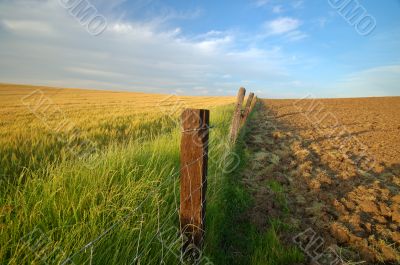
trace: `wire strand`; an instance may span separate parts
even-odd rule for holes
[[[110,232],[116,228],[119,224],[124,223],[131,217],[134,215],[137,210],[143,206],[145,202],[149,199],[154,192],[155,191],[151,191],[141,203],[130,213],[126,215],[121,219],[112,225],[104,231],[97,237],[93,240],[88,243],[78,251],[71,255],[60,264],[64,265],[72,261],[73,258],[95,244]],[[207,155],[207,152],[204,152],[203,155],[198,158],[190,163],[186,165],[166,179],[167,180],[160,185],[161,186],[167,182],[170,178],[174,178],[177,175],[184,169],[187,167],[192,165],[197,162],[205,156]]]

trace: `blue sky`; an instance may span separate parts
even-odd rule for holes
[[[263,97],[282,98],[304,97],[310,94],[320,97],[400,96],[400,0],[377,1],[373,0],[293,0],[215,1],[141,0],[137,1],[75,0],[0,0],[0,82],[36,84],[65,87],[76,87],[160,93],[171,93],[195,95],[235,95],[238,87],[243,86]],[[59,1],[89,1],[107,21],[107,28],[101,35],[93,36],[61,5]],[[360,35],[356,26],[350,25],[333,4],[346,1],[361,7],[377,24],[369,35]]]

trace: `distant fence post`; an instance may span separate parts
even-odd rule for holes
[[[250,109],[250,114],[252,112],[254,108],[257,103],[258,98],[256,95],[254,99],[252,102]]]
[[[241,120],[242,113],[241,113],[243,102],[245,96],[246,90],[245,88],[241,87],[239,90],[237,97],[237,100],[233,117],[230,134],[231,141],[232,143],[236,142],[237,137],[239,132]]]
[[[245,111],[244,111],[241,121],[241,125],[245,124],[246,121],[251,111],[251,107],[254,96],[254,93],[250,93],[246,103]]]
[[[210,114],[209,110],[197,109],[185,109],[182,114],[182,127],[181,152],[180,191],[180,226],[182,235],[184,239],[182,249],[182,253],[185,258],[196,259],[200,253],[203,243],[205,227],[206,190],[207,184],[208,149],[209,129],[209,118]]]

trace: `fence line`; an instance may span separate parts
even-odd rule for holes
[[[182,114],[182,126],[183,128],[181,142],[181,168],[187,168],[183,172],[181,169],[180,184],[180,222],[181,234],[186,240],[182,245],[182,255],[194,259],[199,258],[201,250],[203,246],[205,230],[206,198],[208,162],[209,122],[210,111],[201,109],[185,109]],[[257,98],[254,99],[254,93],[250,93],[244,110],[242,110],[246,89],[241,87],[238,94],[230,130],[230,138],[232,143],[235,143],[239,134],[241,127],[245,124],[250,113],[253,109],[256,102]],[[203,152],[203,159],[197,161],[192,167],[188,167],[187,163],[192,160],[193,156],[197,156]]]
[[[168,177],[159,186],[160,188],[180,174],[180,201],[179,216],[180,228],[182,239],[182,249],[181,258],[188,257],[195,260],[200,258],[204,240],[206,207],[206,195],[208,164],[209,136],[209,130],[213,128],[209,123],[210,110],[187,109],[182,112],[181,120],[182,124],[181,155],[181,166],[179,170]],[[252,111],[257,100],[252,92],[248,99],[244,111],[242,109],[246,88],[240,87],[230,130],[230,138],[232,143],[235,143],[241,128],[246,122],[249,115]],[[113,224],[96,237],[60,263],[63,265],[73,263],[73,259],[77,256],[90,248],[90,262],[92,262],[94,245],[106,236],[120,225],[125,223],[133,217],[136,213],[154,194],[156,190],[152,190],[147,195],[132,211]],[[178,213],[178,208],[169,215],[170,217]],[[137,260],[137,255],[133,262]],[[156,235],[151,239],[155,239]]]

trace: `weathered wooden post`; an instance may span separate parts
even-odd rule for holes
[[[241,113],[243,102],[245,96],[246,90],[245,88],[241,87],[239,90],[237,97],[237,100],[234,112],[231,128],[230,135],[231,141],[232,143],[236,142],[237,137],[239,132],[240,127],[241,117],[242,113]]]
[[[205,228],[205,219],[207,178],[208,154],[209,124],[209,110],[197,109],[186,109],[182,114],[182,125],[181,154],[180,193],[180,226],[182,235],[184,239],[182,250],[183,257],[194,259],[198,256],[202,247]]]
[[[250,93],[246,103],[245,110],[242,117],[241,121],[241,125],[245,124],[246,121],[251,111],[251,107],[254,96],[254,93]]]
[[[258,99],[258,98],[256,95],[251,105],[250,110],[250,114],[252,112],[257,103]]]

